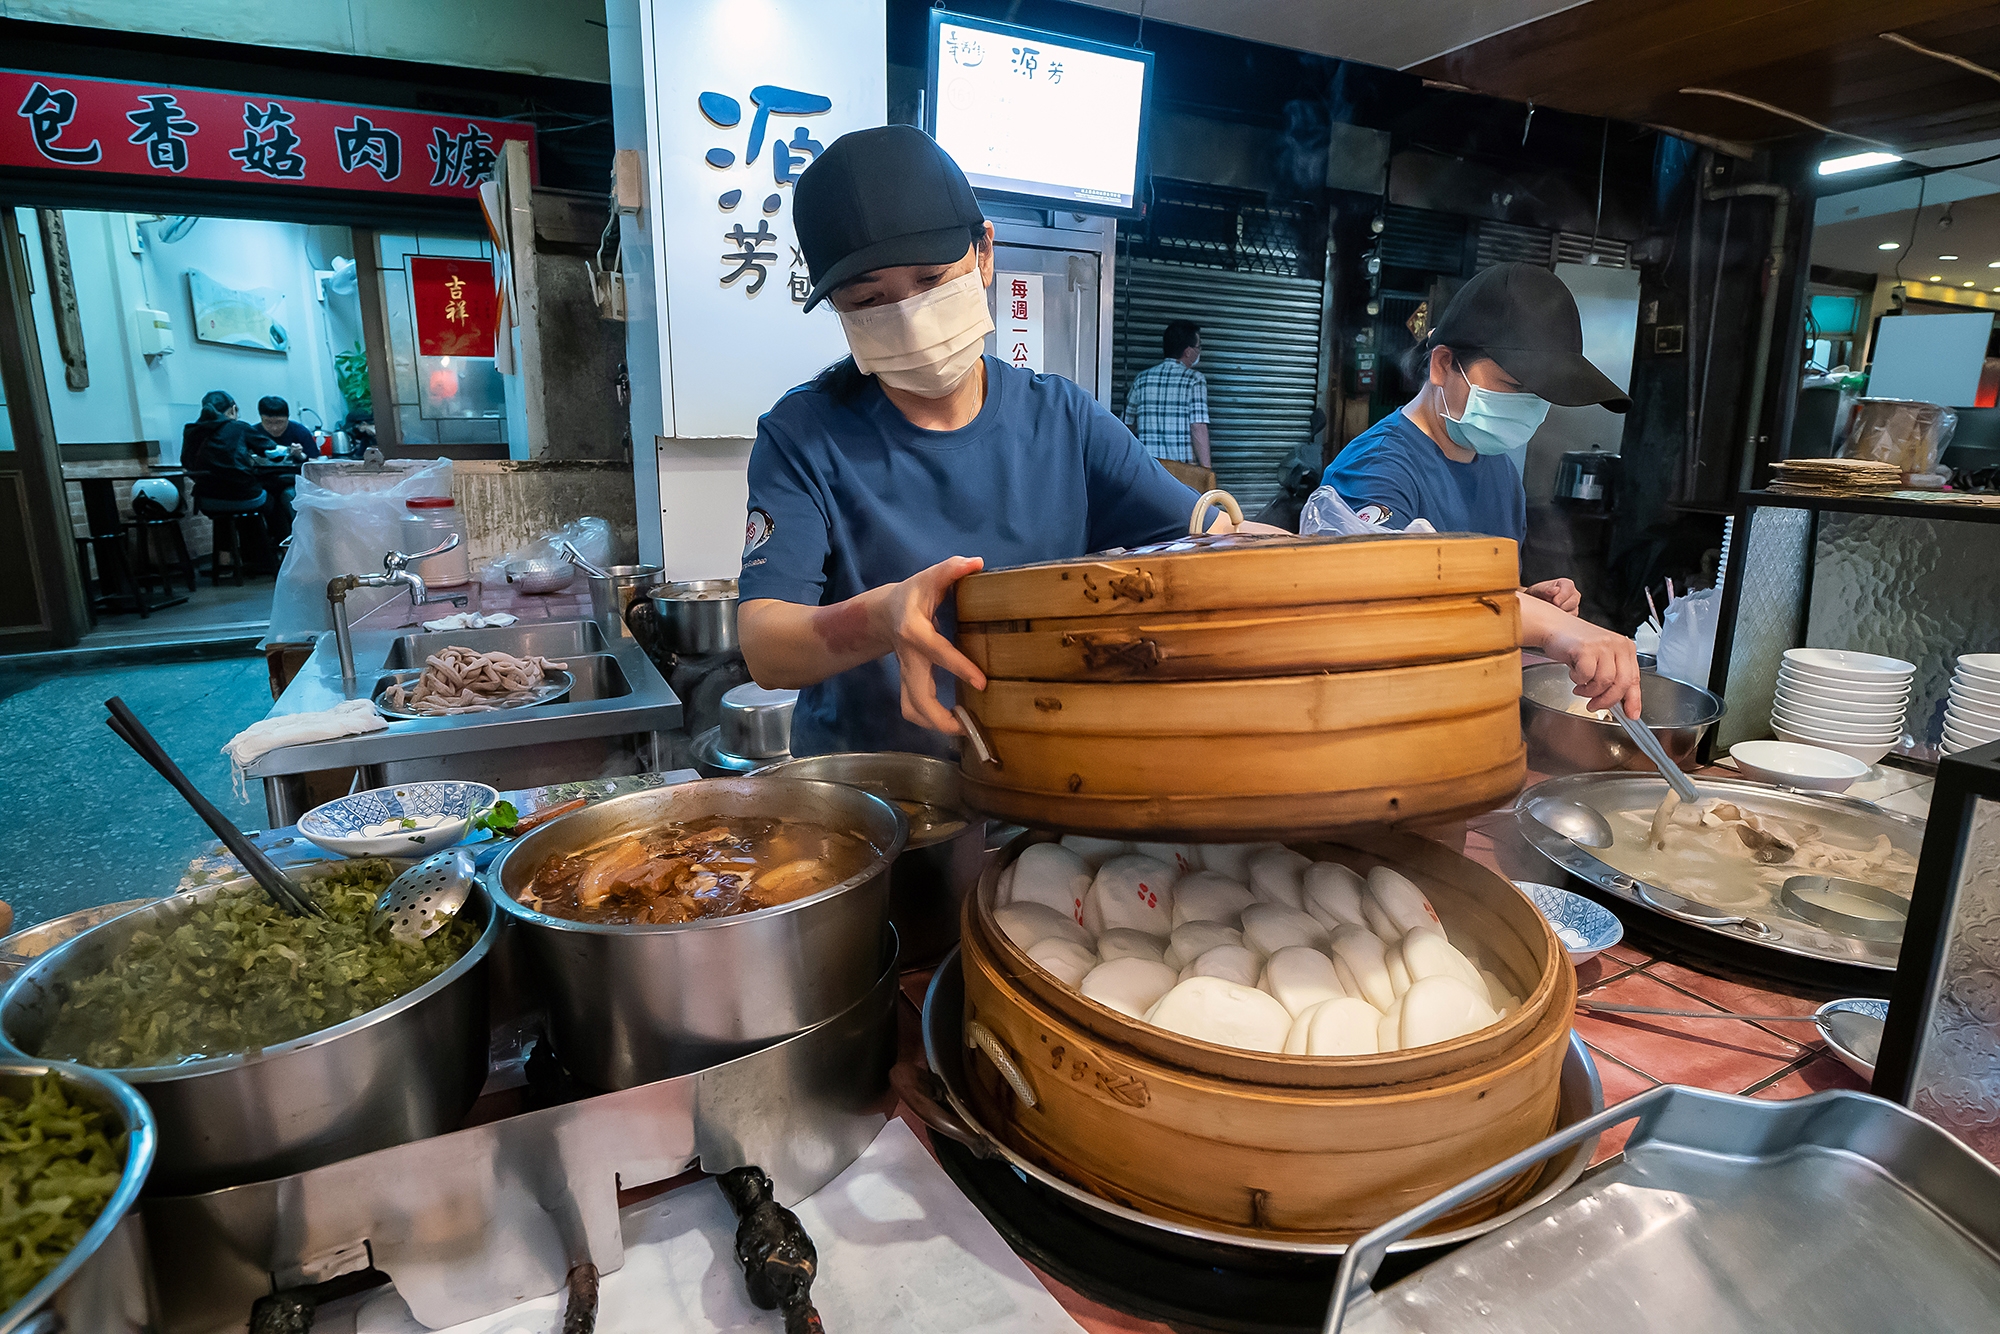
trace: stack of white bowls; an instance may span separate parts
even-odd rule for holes
[[[1773,731],[1783,740],[1834,750],[1872,764],[1899,745],[1916,665],[1898,659],[1858,652],[1807,648],[1786,650],[1780,669],[1772,718]]]
[[[1940,752],[1947,755],[2000,740],[2000,653],[1960,655],[1948,696]]]

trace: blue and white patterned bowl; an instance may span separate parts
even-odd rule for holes
[[[452,780],[409,783],[350,794],[312,809],[298,821],[299,832],[317,846],[342,856],[421,856],[453,846],[463,838],[472,819],[492,806],[499,796],[495,788],[482,784]],[[426,828],[371,835],[362,830],[389,820],[429,817],[443,815],[445,822]]]
[[[1863,1078],[1872,1080],[1881,1037],[1880,1028],[1886,1021],[1889,1005],[1887,1000],[1869,998],[1848,998],[1827,1002],[1814,1012],[1815,1023],[1831,1054]],[[1874,1030],[1857,1032],[1847,1025],[1835,1026],[1830,1017],[1837,1013],[1851,1014],[1874,1022]],[[1873,1037],[1872,1045],[1865,1040]]]
[[[1555,931],[1575,966],[1581,966],[1601,952],[1617,944],[1623,936],[1622,923],[1611,911],[1584,897],[1557,887],[1539,883],[1516,881],[1516,885],[1534,904]]]

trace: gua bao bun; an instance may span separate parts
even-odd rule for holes
[[[1243,885],[1217,872],[1199,871],[1189,874],[1177,881],[1174,888],[1173,924],[1176,928],[1190,921],[1211,921],[1233,926],[1239,925],[1243,910],[1256,901],[1250,890]]]
[[[1175,969],[1184,969],[1209,950],[1221,945],[1243,945],[1242,932],[1235,927],[1212,921],[1195,921],[1176,926],[1162,960]]]
[[[1312,864],[1311,859],[1282,846],[1267,848],[1255,854],[1249,862],[1249,886],[1258,900],[1302,911],[1302,879],[1304,871]]]
[[[1316,1056],[1370,1055],[1379,1052],[1378,1030],[1384,1016],[1366,1001],[1338,996],[1313,1005],[1297,1016],[1288,1034],[1285,1047],[1286,1053]]]
[[[1078,987],[1086,975],[1099,964],[1098,957],[1091,950],[1066,939],[1050,936],[1026,951],[1032,960],[1072,988]]]
[[[1250,1050],[1276,1053],[1282,1051],[1292,1020],[1281,1004],[1261,990],[1214,977],[1199,976],[1180,982],[1162,998],[1145,1017],[1149,1024],[1193,1039]]]
[[[1247,986],[1253,986],[1262,972],[1263,961],[1261,955],[1244,947],[1225,945],[1217,946],[1205,952],[1180,972],[1179,981],[1204,976],[1220,978]]]
[[[1126,958],[1142,958],[1157,963],[1164,962],[1165,943],[1159,938],[1130,928],[1114,928],[1105,932],[1096,939],[1096,951],[1105,962]]]
[[[994,911],[995,921],[1005,935],[1023,950],[1030,950],[1043,940],[1051,938],[1065,939],[1082,948],[1090,948],[1093,943],[1091,936],[1071,918],[1040,903],[1017,902],[1005,905]]]
[[[1079,989],[1082,995],[1143,1022],[1145,1014],[1179,981],[1173,970],[1158,962],[1134,957],[1126,957],[1100,963],[1082,978]]]
[[[1134,853],[1110,859],[1101,867],[1083,898],[1080,921],[1093,936],[1113,927],[1135,929],[1164,939],[1170,935],[1174,924],[1172,914],[1172,890],[1180,876],[1177,869],[1153,858]]]
[[[1082,858],[1061,844],[1041,843],[1026,847],[1012,866],[1014,874],[1007,903],[1039,903],[1079,922],[1083,897],[1091,885],[1091,875]]]

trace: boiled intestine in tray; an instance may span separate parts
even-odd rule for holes
[[[1068,835],[1059,842],[1034,843],[1000,876],[994,917],[1001,930],[1039,966],[1088,998],[1142,1022],[1195,1039],[1256,1051],[1322,1056],[1366,1055],[1429,1045],[1485,1028],[1520,1004],[1504,982],[1452,942],[1422,889],[1392,868],[1377,866],[1364,875],[1336,862],[1318,862],[1280,845],[1147,845]]]

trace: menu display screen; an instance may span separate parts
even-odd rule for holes
[[[932,11],[927,127],[982,195],[1103,214],[1136,215],[1152,56],[1147,52]]]

